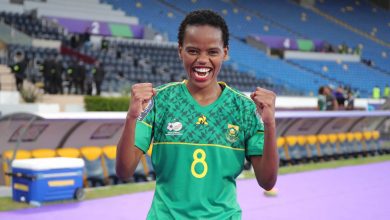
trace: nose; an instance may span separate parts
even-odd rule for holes
[[[205,53],[200,53],[197,58],[197,60],[196,60],[198,64],[202,65],[206,64],[209,60],[209,58],[207,54]]]

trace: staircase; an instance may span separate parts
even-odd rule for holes
[[[330,21],[335,23],[355,33],[371,40],[383,46],[390,48],[390,44],[382,40],[372,36],[369,34],[360,30],[341,20],[324,12],[317,8],[313,6],[309,8],[315,13],[325,18]]]
[[[0,91],[16,91],[15,79],[13,74],[11,73],[10,68],[4,65],[0,65]]]

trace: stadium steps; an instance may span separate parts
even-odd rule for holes
[[[369,34],[356,28],[345,22],[337,18],[322,11],[318,8],[313,6],[314,7],[310,7],[309,9],[320,16],[321,16],[332,22],[333,22],[353,32],[368,39],[372,41],[388,48],[390,48],[390,44],[382,40],[372,36]]]
[[[377,66],[368,66],[367,64],[368,67],[378,71],[387,75],[390,76],[390,72]]]
[[[0,90],[3,91],[16,91],[15,80],[14,76],[13,75],[10,70],[10,68],[5,65],[0,65]]]
[[[298,68],[303,70],[307,72],[309,72],[315,75],[317,75],[332,82],[336,82],[338,84],[345,84],[345,83],[335,78],[331,77],[330,77],[320,72],[316,71],[313,70],[307,67],[294,62],[290,60],[283,60],[287,63]]]
[[[304,38],[308,38],[308,37],[301,33],[296,31],[289,27],[278,22],[273,19],[266,16],[258,12],[243,6],[238,3],[238,1],[231,1],[229,3],[238,8],[252,15],[252,16],[256,16],[258,18],[268,22],[274,26],[285,30],[295,36]]]
[[[84,106],[84,95],[71,95],[67,94],[62,95],[58,95],[44,94],[41,98],[39,102],[41,103],[50,104],[58,104],[60,108],[60,111],[63,112],[66,110],[66,106],[69,105],[75,105]]]

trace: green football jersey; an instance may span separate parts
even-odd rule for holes
[[[185,82],[171,83],[157,88],[157,93],[137,120],[135,145],[145,153],[153,140],[152,162],[156,175],[156,188],[152,204],[147,219],[241,219],[241,210],[237,202],[235,178],[242,172],[245,156],[262,155],[264,139],[264,127],[260,117],[257,113],[255,104],[250,98],[220,82],[223,92],[218,99],[210,105],[202,106],[190,95]]]

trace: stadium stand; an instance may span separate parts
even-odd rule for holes
[[[389,43],[390,41],[390,32],[385,30],[389,29],[388,28],[388,22],[390,21],[390,17],[389,13],[385,10],[370,3],[366,1],[356,1],[350,0],[342,1],[330,0],[325,1],[319,1],[316,5],[317,8],[330,15],[334,16],[343,21],[354,27],[358,28],[366,33],[383,40]],[[363,22],[355,22],[358,20]]]
[[[46,20],[39,19],[35,17],[32,13],[28,14],[21,14],[10,12],[0,11],[0,19],[4,21],[4,23],[13,27],[27,34],[32,37],[44,39],[62,40],[64,35],[63,36],[64,29],[56,25],[50,23],[44,22]]]
[[[4,175],[5,185],[8,186],[10,185],[11,181],[10,177],[7,175],[5,174],[9,172],[10,172],[11,166],[11,161],[15,159],[27,159],[31,158],[31,153],[30,151],[22,150],[17,150],[16,152],[16,156],[14,156],[14,151],[10,150],[8,150],[3,152],[2,153],[2,170]]]
[[[68,148],[62,148],[56,149],[56,152],[59,157],[64,157],[75,158],[79,158],[81,155],[80,151],[78,150],[80,149],[74,148],[66,147]]]
[[[103,152],[104,163],[105,169],[106,182],[111,185],[120,183],[119,182],[119,178],[116,175],[116,171],[115,167],[116,161],[116,146],[114,145],[108,145],[110,146],[105,146],[102,148]]]
[[[47,21],[54,18],[49,14],[44,15],[44,11],[56,11],[60,8],[68,8],[76,13],[67,15],[71,18],[100,20],[92,15],[112,12],[114,16],[105,16],[105,18],[118,17],[137,19],[120,21],[130,23],[140,23],[146,27],[150,26],[161,33],[166,33],[170,41],[176,41],[177,27],[186,12],[200,8],[210,8],[221,13],[227,21],[231,31],[230,58],[221,76],[221,80],[225,81],[232,86],[244,91],[250,91],[257,85],[268,88],[281,95],[315,95],[319,87],[323,85],[341,85],[359,91],[360,96],[366,97],[370,96],[372,87],[376,85],[383,88],[390,77],[389,66],[387,58],[388,48],[368,38],[345,27],[326,16],[327,10],[323,9],[332,3],[318,3],[316,8],[304,8],[295,3],[283,0],[258,2],[254,1],[218,1],[212,2],[201,0],[192,2],[171,0],[116,1],[102,1],[92,0],[82,3],[90,7],[80,7],[78,1],[70,1],[65,3],[55,0],[45,2],[25,1],[24,6],[17,5],[1,2],[5,9],[1,14],[8,24],[18,24],[17,28],[34,37],[52,39],[59,39],[69,43],[70,36],[57,24],[49,28],[52,23]],[[133,41],[125,42],[110,40],[111,51],[102,50],[98,48],[84,47],[79,48],[79,55],[85,55],[104,63],[107,76],[102,86],[104,91],[118,92],[129,86],[128,82],[151,81],[158,85],[182,77],[182,68],[177,56],[174,44],[150,43]],[[344,44],[351,49],[361,45],[363,49],[363,58],[366,63],[342,63],[341,68],[336,68],[334,63],[325,64],[321,61],[284,60],[277,57],[273,57],[247,44],[244,39],[252,34],[293,38],[320,39],[332,44],[336,50],[338,45]],[[64,69],[81,57],[62,54]],[[355,82],[363,74],[375,74],[368,83]],[[38,13],[24,13],[18,8],[23,7],[28,10],[38,8]],[[118,55],[129,55],[126,63],[117,60]],[[84,15],[90,18],[78,17],[77,13],[85,9]],[[163,72],[168,70],[172,72],[168,74],[149,74],[153,72]],[[375,13],[372,19],[377,20],[382,11]],[[35,53],[27,52],[27,58],[35,57]],[[12,55],[16,45],[11,45],[9,50]],[[39,53],[38,60],[48,56]],[[34,31],[26,30],[27,26],[31,29],[35,25]],[[87,73],[92,68],[86,64]],[[33,21],[34,25],[22,26]],[[344,71],[353,74],[343,74]],[[142,68],[137,65],[143,64]]]
[[[375,66],[365,66],[361,63],[358,68],[362,72],[373,72],[377,75],[385,75],[379,78],[389,79],[387,64],[379,54],[384,48],[371,40],[363,37],[341,26],[330,21],[318,14],[288,1],[279,0],[271,2],[237,1],[233,4],[228,1],[218,1],[212,2],[200,0],[192,2],[182,1],[160,1],[146,0],[144,1],[131,1],[130,8],[128,3],[123,1],[104,1],[123,9],[127,13],[139,17],[141,23],[150,24],[157,29],[166,32],[172,41],[176,38],[177,31],[175,27],[186,12],[196,9],[205,8],[210,8],[221,13],[227,21],[232,33],[230,62],[242,69],[248,68],[255,71],[257,76],[268,78],[275,83],[282,83],[292,88],[303,90],[305,95],[315,94],[320,85],[340,84],[350,87],[356,87],[347,80],[313,70],[305,65],[301,66],[276,58],[272,58],[244,43],[242,39],[251,34],[262,34],[274,36],[295,37],[303,37],[311,39],[323,39],[336,46],[346,42],[351,49],[362,43],[364,58],[375,61]],[[368,97],[372,87],[372,83],[369,85],[357,86],[361,96]],[[167,21],[172,24],[166,28]],[[154,4],[160,7],[148,7]],[[379,87],[384,87],[383,80]]]
[[[104,172],[102,164],[103,163],[102,158],[102,150],[100,147],[94,146],[85,146],[80,148],[81,155],[84,160],[85,164],[86,178],[86,186],[90,187],[103,186],[105,185],[104,176]]]
[[[39,149],[35,149],[31,151],[32,158],[51,158],[56,156],[56,153],[54,149],[44,148],[37,148]]]

